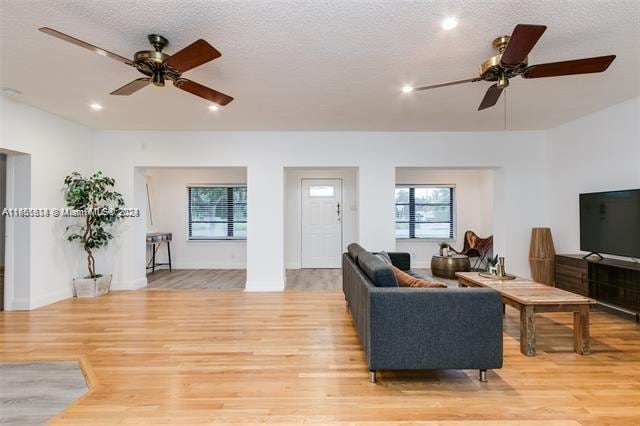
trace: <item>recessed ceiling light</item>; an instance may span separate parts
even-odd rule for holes
[[[413,87],[409,85],[406,85],[402,87],[402,92],[405,93],[411,93],[414,89]]]
[[[458,23],[457,19],[453,17],[450,17],[442,21],[441,28],[444,30],[449,30],[453,29],[457,27]]]
[[[213,104],[209,106],[209,110],[214,111],[218,111],[220,109],[218,105]]]
[[[96,111],[99,111],[103,109],[103,106],[97,103],[93,103],[89,105],[90,108]]]

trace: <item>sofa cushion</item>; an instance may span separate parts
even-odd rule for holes
[[[375,255],[382,259],[384,262],[390,265],[392,265],[392,262],[390,257],[388,253],[384,251],[380,251],[382,252],[375,253]]]
[[[399,287],[410,287],[417,288],[415,287],[430,288],[444,288],[448,287],[444,284],[439,282],[433,282],[429,281],[419,278],[417,278],[393,266],[392,270],[396,278]]]
[[[356,243],[352,243],[348,245],[347,250],[349,254],[355,262],[358,262],[358,258],[361,253],[363,253],[368,252],[362,247]]]
[[[423,280],[426,280],[426,277],[423,275],[419,273],[412,270],[406,270],[402,272],[404,272],[415,278]]]
[[[363,271],[376,287],[397,287],[398,283],[392,270],[392,265],[385,262],[380,256],[368,252],[364,252],[358,255],[358,264]]]

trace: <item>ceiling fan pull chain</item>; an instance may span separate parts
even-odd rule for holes
[[[504,102],[504,130],[507,130],[507,97],[508,93],[509,92],[505,91]]]

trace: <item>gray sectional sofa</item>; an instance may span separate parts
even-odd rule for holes
[[[351,244],[342,259],[343,291],[368,361],[371,382],[376,382],[376,370],[479,369],[481,381],[486,381],[486,370],[501,368],[503,363],[503,305],[499,293],[492,289],[474,288],[406,288],[394,286],[392,267],[380,257],[368,252],[357,244]],[[393,265],[417,277],[411,270],[409,253],[388,253]]]

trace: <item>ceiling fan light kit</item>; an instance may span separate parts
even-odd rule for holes
[[[119,61],[135,68],[146,77],[136,79],[112,92],[111,95],[128,96],[151,84],[164,88],[166,79],[172,81],[174,86],[187,92],[223,106],[231,102],[234,98],[190,80],[182,77],[182,73],[222,56],[214,47],[204,40],[200,39],[172,55],[167,54],[162,51],[169,45],[168,39],[158,34],[148,35],[148,40],[155,50],[144,50],[136,52],[132,60],[123,57],[76,38],[47,27],[38,29],[44,33]]]
[[[504,35],[493,40],[492,45],[499,53],[484,61],[480,66],[479,77],[468,79],[415,88],[414,91],[420,91],[471,82],[483,81],[496,82],[487,91],[478,108],[480,110],[492,107],[497,103],[503,90],[508,87],[510,79],[519,76],[526,79],[534,78],[551,77],[604,72],[617,56],[612,55],[542,64],[528,65],[528,55],[548,27],[541,25],[517,24],[511,35]]]

